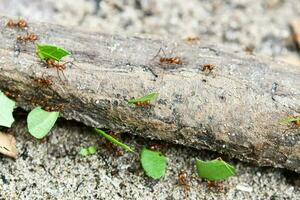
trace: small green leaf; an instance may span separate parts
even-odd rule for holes
[[[11,127],[11,126],[14,121],[13,115],[12,114],[14,109],[16,105],[15,101],[12,100],[7,97],[0,91],[0,126]]]
[[[279,121],[279,123],[285,125],[289,124],[293,122],[300,121],[300,117],[287,117]]]
[[[139,98],[132,99],[127,102],[130,104],[134,104],[142,102],[150,101],[156,99],[158,97],[158,93],[151,93],[147,95]]]
[[[80,152],[78,153],[83,156],[88,156],[89,154],[89,152],[87,148],[81,148]]]
[[[92,155],[96,153],[97,149],[95,146],[91,146],[87,148],[81,148],[80,152],[78,153],[83,156],[87,156]]]
[[[43,60],[52,59],[58,61],[59,61],[64,57],[71,54],[70,52],[63,48],[52,45],[46,44],[37,44],[36,46],[36,50],[39,57]]]
[[[148,176],[154,179],[158,179],[165,175],[166,167],[166,157],[161,154],[161,153],[157,151],[153,151],[148,149],[144,147],[142,150],[141,155],[141,159],[140,159],[142,166],[144,170]]]
[[[104,137],[112,143],[118,146],[119,146],[127,151],[132,152],[133,152],[135,151],[128,146],[127,145],[120,142],[114,138],[110,135],[106,133],[100,129],[94,128],[94,129],[96,132]]]
[[[56,121],[59,116],[59,112],[50,112],[44,111],[41,107],[37,107],[34,109],[28,114],[27,121],[28,131],[29,129],[30,134],[36,138],[40,139],[47,135],[51,129],[54,125]]]
[[[220,180],[225,179],[231,176],[235,175],[235,168],[231,165],[227,163],[221,159],[217,159],[209,161],[204,161],[196,159],[196,166],[198,174],[201,178],[204,178],[208,180]]]

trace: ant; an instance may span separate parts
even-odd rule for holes
[[[53,83],[52,78],[49,76],[48,75],[45,79],[42,75],[42,78],[35,78],[34,80],[37,84],[41,86],[48,87],[52,85]]]
[[[182,62],[181,58],[177,56],[175,57],[167,57],[163,49],[161,48],[160,48],[157,54],[155,54],[157,55],[153,57],[153,59],[157,57],[160,53],[162,51],[164,55],[164,57],[160,57],[159,59],[160,63],[174,64],[181,65],[182,63]]]
[[[225,191],[224,185],[222,185],[222,184],[215,181],[209,181],[207,182],[207,186],[210,190],[214,189],[215,191],[224,193]]]
[[[48,60],[47,58],[44,62],[48,68],[56,68],[57,70],[57,74],[60,80],[62,80],[59,74],[59,70],[62,73],[65,79],[66,81],[67,79],[64,73],[63,72],[66,68],[66,66],[65,65],[69,63],[73,64],[74,65],[72,62],[66,62],[62,64],[61,64],[57,62],[53,59],[48,58]]]
[[[189,36],[191,37],[187,37],[186,40],[186,41],[191,43],[198,42],[200,39],[200,37],[196,36]]]
[[[188,193],[190,191],[190,187],[188,183],[187,177],[187,173],[183,171],[181,171],[178,175],[179,184],[182,186],[183,186],[185,192]]]
[[[12,92],[8,91],[4,92],[4,94],[8,97],[13,99],[20,98],[20,94],[16,94]]]
[[[209,73],[213,70],[215,66],[212,64],[204,64],[202,68],[202,71],[206,72],[205,71],[207,72],[208,70]]]
[[[34,41],[38,40],[38,36],[34,33],[30,33],[28,34],[27,32],[27,35],[19,36],[21,35],[17,36],[17,41],[20,42],[26,42],[24,43],[29,42],[36,42]]]
[[[27,21],[26,21],[23,19],[21,19],[17,21],[16,22],[11,19],[7,22],[6,26],[10,28],[18,28],[23,29],[28,27],[28,25]]]
[[[44,109],[45,111],[50,112],[56,111],[60,111],[64,109],[64,104],[56,104],[58,105],[49,106],[45,106]]]
[[[142,102],[136,102],[135,105],[141,107],[151,106],[150,105],[150,101],[144,101]]]

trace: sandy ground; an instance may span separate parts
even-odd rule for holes
[[[195,173],[195,158],[210,159],[220,156],[214,152],[202,151],[168,144],[161,149],[168,157],[168,168],[166,176],[159,181],[153,181],[145,176],[140,166],[138,151],[143,145],[150,145],[152,141],[128,135],[122,134],[121,140],[136,148],[137,152],[133,154],[126,153],[122,156],[115,156],[114,152],[105,148],[104,141],[100,136],[93,134],[91,130],[83,125],[73,122],[60,121],[50,135],[47,141],[42,143],[33,139],[26,131],[25,117],[19,117],[13,128],[21,155],[16,161],[0,156],[0,199],[275,199],[300,199],[299,175],[283,170],[268,168],[260,168],[223,157],[237,167],[237,175],[222,183],[225,191],[221,192],[207,188],[207,183],[198,178]],[[240,48],[253,47],[255,53],[289,61],[293,60],[296,65],[299,61],[295,47],[289,38],[290,34],[289,21],[300,16],[300,3],[294,0],[215,0],[209,1],[155,0],[113,0],[109,1],[93,0],[59,0],[0,0],[0,13],[4,15],[24,17],[28,20],[35,20],[44,21],[77,27],[87,30],[129,35],[138,34],[150,34],[165,37],[171,35],[180,39],[190,36],[198,36],[203,40]],[[99,149],[96,155],[84,158],[78,154],[80,148],[96,144]],[[183,170],[187,172],[190,190],[188,194],[184,192],[184,188],[178,184],[178,174]],[[252,191],[245,191],[239,190],[242,186]]]

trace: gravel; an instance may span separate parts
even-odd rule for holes
[[[61,120],[51,132],[46,142],[42,143],[32,138],[26,130],[25,117],[19,117],[13,128],[13,132],[16,137],[20,154],[19,158],[15,160],[0,156],[0,199],[279,199],[300,199],[299,175],[289,171],[270,168],[261,168],[230,159],[223,155],[221,157],[237,167],[237,175],[221,183],[222,191],[215,188],[209,188],[206,182],[197,177],[195,170],[195,158],[206,159],[212,159],[221,155],[208,151],[201,151],[181,146],[162,143],[161,151],[168,157],[168,169],[165,177],[158,181],[151,180],[145,176],[140,166],[138,153],[142,146],[160,142],[143,139],[123,133],[120,139],[137,150],[134,154],[126,153],[122,156],[115,156],[116,150],[110,150],[105,147],[105,142],[99,135],[93,134],[90,128],[78,123]],[[191,0],[187,1],[177,0],[105,0],[63,0],[59,1],[51,0],[0,0],[0,11],[2,15],[18,16],[31,20],[37,20],[77,27],[90,31],[98,31],[110,33],[131,35],[140,34],[149,34],[164,37],[172,36],[180,39],[192,36],[198,36],[203,40],[235,47],[242,49],[246,47],[254,47],[254,53],[288,61],[299,62],[295,46],[291,43],[289,21],[300,16],[300,3],[294,0],[217,0],[209,1]],[[95,156],[83,157],[78,154],[80,147],[84,147],[97,144],[99,150]],[[188,182],[190,186],[190,192],[186,193],[183,187],[178,183],[178,174],[184,170],[188,175]]]

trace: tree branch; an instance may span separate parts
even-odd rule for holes
[[[206,44],[202,41],[194,43],[169,39],[164,40],[138,37],[115,36],[98,33],[92,33],[51,24],[29,22],[28,32],[35,32],[39,37],[39,43],[46,43],[53,44],[66,48],[72,52],[71,59],[75,65],[68,67],[64,72],[68,81],[61,82],[55,69],[44,67],[36,56],[34,43],[19,44],[15,42],[17,35],[25,34],[25,31],[5,27],[6,17],[1,17],[0,50],[0,89],[14,94],[19,106],[28,110],[37,105],[48,106],[63,104],[64,108],[60,114],[63,118],[76,120],[93,127],[105,127],[115,130],[135,134],[146,137],[164,140],[201,149],[209,149],[230,155],[242,160],[249,161],[261,165],[281,167],[300,172],[300,129],[280,124],[279,120],[288,116],[300,115],[300,72],[298,68],[264,58],[248,55],[244,52],[236,52],[220,46]],[[153,91],[159,93],[158,99],[149,107],[136,107],[126,103],[130,98],[143,96]],[[180,65],[172,64],[160,64],[159,59],[160,55],[153,59],[161,47],[169,57],[179,56],[184,62]],[[39,85],[34,79],[43,76],[51,76],[54,83],[48,87]],[[204,64],[211,64],[215,66],[211,72],[202,71]]]

